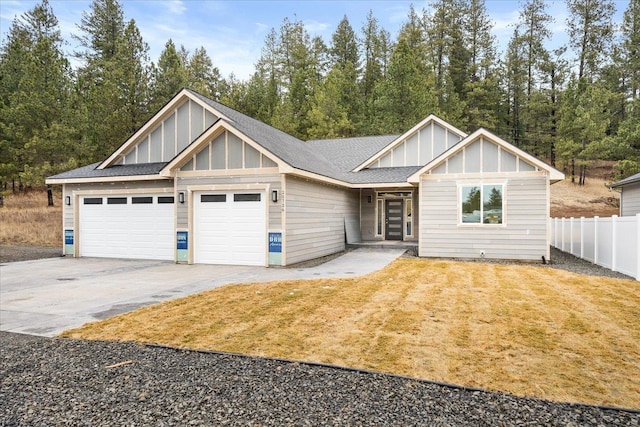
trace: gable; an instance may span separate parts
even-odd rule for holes
[[[424,174],[481,174],[545,172],[552,183],[564,179],[563,173],[483,129],[475,132],[419,170],[408,179],[409,182],[419,182],[420,176]]]
[[[465,146],[454,155],[448,158],[430,171],[433,174],[483,173],[522,172],[532,172],[538,170],[536,166],[501,146],[485,138],[481,137],[475,141]]]
[[[356,171],[366,168],[397,167],[424,166],[460,141],[466,134],[434,116],[430,116],[404,134],[367,161],[360,167]]]
[[[195,151],[185,156],[184,161],[187,161],[178,169],[182,172],[212,170],[241,169],[253,169],[277,167],[277,163],[269,157],[255,148],[252,144],[226,129],[222,128],[217,133],[202,144],[199,144],[199,148]]]
[[[198,103],[188,98],[173,108],[166,111],[154,119],[155,123],[145,131],[136,136],[135,141],[119,154],[117,160],[112,164],[119,165],[124,165],[163,162],[168,162],[184,149],[206,129],[214,123],[219,118]]]

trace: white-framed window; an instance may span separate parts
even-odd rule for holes
[[[504,212],[504,203],[505,197],[504,184],[498,183],[493,184],[465,184],[459,186],[460,202],[459,201],[460,217],[460,224],[465,225],[501,225],[505,223]]]

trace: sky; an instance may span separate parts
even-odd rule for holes
[[[430,1],[341,1],[256,1],[168,0],[121,0],[126,22],[134,18],[145,42],[150,46],[149,55],[155,63],[169,38],[178,46],[183,45],[190,53],[202,45],[225,78],[232,73],[241,80],[247,79],[253,72],[266,36],[272,28],[279,28],[284,18],[303,21],[307,31],[313,36],[320,35],[328,45],[340,20],[346,15],[356,34],[360,32],[370,9],[382,27],[389,31],[394,39],[406,18],[411,4],[418,10],[427,7]],[[69,53],[78,50],[77,42],[70,36],[78,33],[77,27],[83,12],[89,12],[91,0],[49,0],[59,23],[62,34],[67,43],[64,48]],[[518,18],[520,2],[508,0],[486,0],[486,6],[490,17],[494,24],[492,32],[496,36],[499,52],[505,49]],[[40,1],[34,0],[0,0],[0,31],[3,43],[14,18],[33,8]],[[547,47],[552,48],[560,46],[568,41],[566,30],[567,9],[563,0],[548,0],[548,12],[556,20],[551,26],[553,35]],[[621,24],[623,11],[628,7],[628,0],[614,0],[617,11],[613,21]]]

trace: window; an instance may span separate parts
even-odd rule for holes
[[[259,192],[254,194],[234,194],[234,202],[239,202],[258,201],[258,202],[261,200]]]
[[[212,195],[201,195],[201,201],[202,203],[209,202],[217,203],[222,202],[226,202],[226,195],[224,194],[216,194]]]
[[[461,222],[464,224],[503,224],[503,184],[484,184],[486,185],[466,186],[461,186]]]
[[[132,204],[151,204],[153,203],[153,199],[154,198],[145,196],[143,197],[138,197],[134,196],[133,198],[132,196]]]
[[[174,197],[172,196],[159,196],[158,199],[158,204],[173,204],[174,202]]]
[[[84,198],[83,203],[83,204],[88,205],[92,205],[101,204],[103,203],[103,199],[101,197],[99,198]]]
[[[107,200],[107,204],[111,205],[114,204],[127,204],[127,198],[125,197],[108,197]]]

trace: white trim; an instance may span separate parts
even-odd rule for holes
[[[508,180],[498,181],[494,181],[474,180],[476,181],[457,182],[457,226],[464,228],[507,228],[507,192]],[[499,186],[503,187],[501,196],[502,202],[502,210],[501,223],[497,224],[483,223],[483,213],[484,209],[483,204],[484,186]],[[480,187],[480,223],[466,223],[462,222],[462,187]]]

